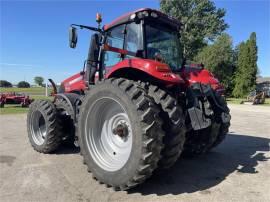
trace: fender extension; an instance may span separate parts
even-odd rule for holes
[[[68,105],[69,105],[69,108],[73,110],[73,113],[70,115],[73,117],[71,117],[74,121],[75,122],[77,121],[78,107],[80,101],[81,103],[81,96],[77,94],[73,93],[60,93],[55,95],[55,98],[61,98],[66,100]]]
[[[187,97],[188,105],[187,103],[189,117],[191,122],[191,125],[194,130],[198,130],[209,127],[211,124],[211,114],[217,114],[220,118],[223,123],[226,123],[230,121],[229,109],[228,108],[224,108],[217,98],[214,91],[209,84],[207,85],[199,83],[194,83],[188,88],[186,93]]]

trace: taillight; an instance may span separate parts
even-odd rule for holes
[[[157,67],[156,65],[156,70],[159,72],[171,72],[170,68],[166,65],[158,65]]]

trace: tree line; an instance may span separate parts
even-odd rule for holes
[[[161,0],[160,3],[161,10],[167,14],[179,20],[182,24],[182,28],[180,32],[180,42],[183,49],[183,55],[186,60],[197,63],[201,63],[215,75],[226,88],[227,95],[237,97],[245,97],[250,91],[255,89],[256,85],[256,77],[258,73],[257,60],[256,32],[251,33],[249,38],[233,48],[233,41],[231,36],[224,32],[229,26],[224,19],[226,13],[225,9],[217,8],[213,2],[209,0]]]
[[[43,81],[44,83],[44,78],[40,76],[36,76],[35,78],[34,76],[34,80],[35,84],[39,85],[37,86],[42,86],[44,87]],[[17,83],[17,87],[20,88],[30,88],[30,84],[28,82],[24,81],[21,81]],[[0,87],[7,87],[5,88],[13,87],[12,83],[8,81],[4,80],[0,80]]]

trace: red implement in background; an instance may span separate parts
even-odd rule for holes
[[[28,107],[34,100],[35,99],[30,99],[30,97],[26,95],[19,93],[11,92],[13,93],[1,93],[0,96],[0,107],[3,108],[5,104],[20,104],[22,108],[23,107]]]

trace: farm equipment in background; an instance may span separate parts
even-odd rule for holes
[[[1,93],[0,96],[0,107],[3,108],[5,104],[18,104],[22,107],[28,107],[34,100],[35,99],[30,99],[29,96],[25,95],[21,93],[17,93],[14,92],[10,93]]]
[[[264,104],[266,96],[266,93],[263,91],[253,90],[255,91],[250,92],[248,96],[247,97],[247,101],[244,101],[244,103],[248,102],[253,104],[254,105],[260,104]]]
[[[97,14],[98,27],[72,24],[69,31],[69,42],[71,48],[75,48],[77,43],[77,27],[93,31],[90,41],[88,56],[82,71],[63,81],[58,90],[52,82],[54,90],[54,101],[38,100],[31,104],[27,118],[28,137],[33,148],[38,152],[49,153],[57,149],[62,142],[68,140],[73,140],[75,145],[80,147],[84,162],[95,179],[117,190],[126,190],[144,182],[156,170],[160,171],[172,167],[181,154],[192,155],[205,153],[222,142],[226,135],[230,124],[230,116],[228,107],[222,96],[224,89],[217,79],[207,70],[203,68],[188,68],[182,55],[182,50],[179,40],[179,34],[181,23],[159,11],[151,9],[141,9],[129,13],[100,28],[101,16]]]

